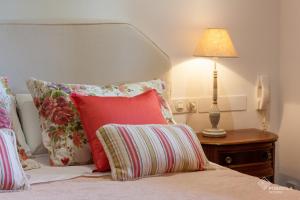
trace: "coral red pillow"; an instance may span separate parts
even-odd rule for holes
[[[110,169],[108,160],[101,144],[96,135],[97,130],[104,125],[113,123],[137,125],[142,124],[168,124],[162,114],[157,92],[154,90],[150,90],[135,97],[110,97],[88,96],[84,96],[74,93],[70,96],[80,114],[80,118],[88,138],[89,143],[91,148],[94,162],[96,166],[96,171],[107,171]]]

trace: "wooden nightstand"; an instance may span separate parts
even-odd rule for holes
[[[260,130],[256,129],[244,129],[240,130],[227,131],[227,137],[221,138],[211,138],[205,137],[200,133],[197,134],[206,155],[209,160],[216,163],[221,165],[243,173],[262,178],[263,177],[267,178],[273,182],[274,180],[275,147],[275,143],[279,137],[272,133],[268,132],[264,132]]]

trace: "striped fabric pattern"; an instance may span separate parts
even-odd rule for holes
[[[191,128],[185,125],[126,125],[110,124],[104,126],[98,130],[97,135],[104,148],[109,161],[112,172],[112,176],[113,180],[132,180],[144,177],[164,174],[169,173],[195,171],[204,170],[208,167],[209,163],[204,153],[200,143],[196,135]]]
[[[9,129],[0,129],[0,192],[7,191],[28,189],[29,185],[27,179],[20,162],[18,155],[15,135],[13,131]]]

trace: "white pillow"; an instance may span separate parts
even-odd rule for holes
[[[15,97],[11,96],[10,107],[9,112],[10,110],[9,114],[12,121],[12,127],[16,135],[17,140],[19,144],[25,151],[28,156],[32,155],[31,154],[31,152],[30,148],[26,142],[25,136],[21,126],[17,112],[16,106],[16,102]]]
[[[47,153],[47,151],[42,142],[42,129],[41,129],[39,117],[38,112],[33,102],[32,96],[29,94],[16,94],[17,106],[21,123],[23,130],[27,143],[28,144],[32,154],[34,155]]]

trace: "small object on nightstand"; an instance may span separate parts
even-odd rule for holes
[[[202,131],[203,136],[208,137],[213,137],[217,138],[222,137],[226,137],[226,131],[223,129],[215,129],[211,128],[213,129],[206,129]]]
[[[262,178],[267,178],[273,182],[274,180],[275,152],[275,143],[279,137],[277,135],[272,133],[263,131],[256,129],[243,129],[241,130],[235,130],[227,132],[226,138],[214,138],[206,137],[201,133],[197,134],[200,141],[202,145],[204,151],[208,159],[213,162],[237,171],[250,175]]]

